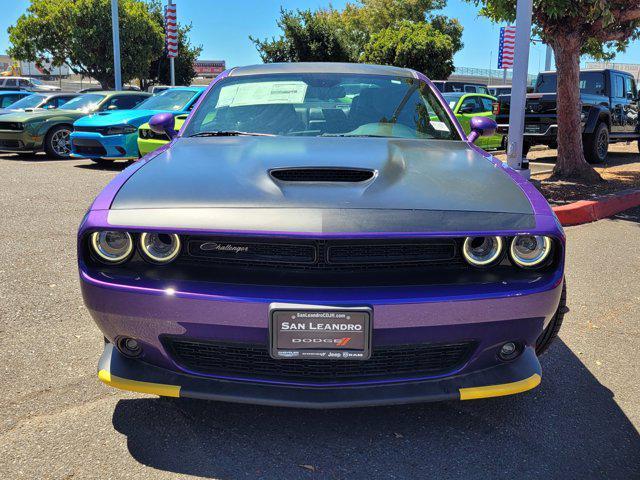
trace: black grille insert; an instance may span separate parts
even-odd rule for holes
[[[450,239],[437,239],[385,240],[377,239],[361,240],[301,240],[261,239],[255,238],[248,241],[230,237],[190,237],[187,242],[187,258],[219,264],[261,266],[279,269],[292,269],[337,270],[352,268],[358,270],[441,264],[449,264],[458,261],[456,240]]]
[[[448,373],[463,365],[474,351],[475,342],[470,341],[455,343],[400,345],[374,347],[371,358],[365,361],[348,361],[284,359],[274,359],[270,357],[266,346],[252,345],[236,343],[203,342],[164,337],[163,343],[175,361],[184,368],[197,373],[222,376],[238,376],[249,379],[259,379],[322,382],[338,383],[348,381],[380,379],[396,379]]]
[[[270,172],[271,176],[280,181],[293,182],[338,182],[353,183],[364,182],[374,177],[374,171],[365,169],[343,168],[291,168],[289,169],[277,169]]]

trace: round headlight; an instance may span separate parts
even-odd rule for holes
[[[501,237],[496,236],[494,237],[466,237],[463,247],[463,254],[466,261],[473,266],[487,266],[497,261],[501,256],[503,248],[503,241]]]
[[[176,258],[180,251],[181,242],[178,235],[174,234],[152,233],[143,233],[140,237],[140,247],[143,254],[150,260],[156,263],[168,263]]]
[[[552,242],[550,238],[545,236],[522,235],[514,238],[511,243],[510,252],[511,258],[514,263],[520,267],[525,268],[533,268],[541,265],[548,259],[552,249]]]
[[[91,236],[91,245],[95,254],[96,254],[102,262],[115,264],[123,262],[130,256],[133,251],[133,243],[130,233],[119,231],[100,231],[94,232]]]

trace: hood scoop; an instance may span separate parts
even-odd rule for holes
[[[372,179],[375,175],[375,170],[353,168],[331,167],[311,167],[307,168],[288,168],[274,169],[269,172],[272,178],[282,182],[293,182],[300,183],[304,182],[359,183],[365,182]]]

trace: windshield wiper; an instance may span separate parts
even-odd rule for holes
[[[188,136],[191,137],[205,137],[228,136],[267,136],[272,137],[276,135],[271,134],[252,132],[237,131],[231,130],[227,130],[225,131],[205,131],[196,133]]]

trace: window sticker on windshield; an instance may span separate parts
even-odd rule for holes
[[[430,123],[434,130],[443,132],[447,132],[451,131],[449,129],[444,122],[438,121],[431,121]]]
[[[283,81],[279,82],[257,82],[226,86],[221,88],[216,108],[225,107],[231,107],[253,105],[280,104],[296,104],[303,103],[307,89],[307,84],[300,81],[292,81],[286,82]]]

